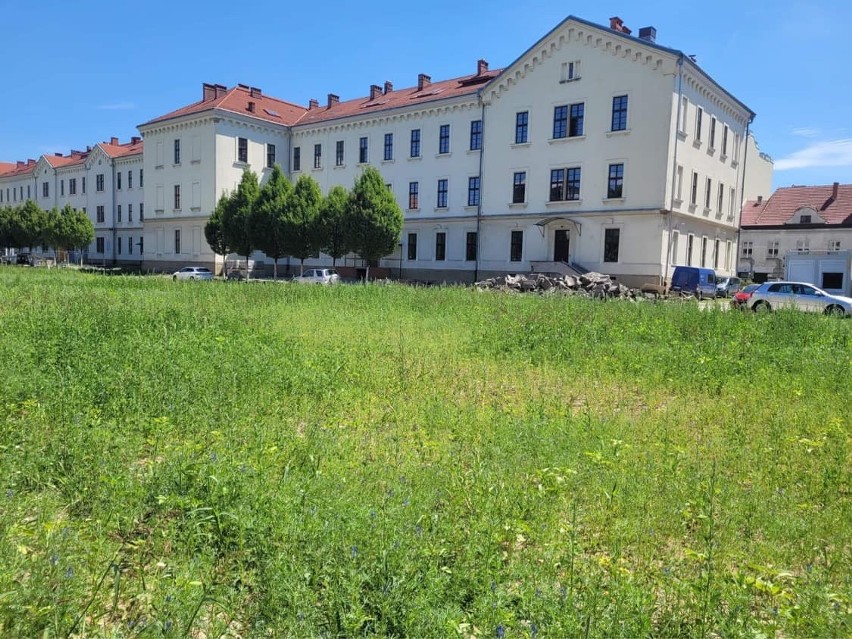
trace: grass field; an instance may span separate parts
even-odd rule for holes
[[[852,391],[852,321],[792,312],[764,315],[699,310],[692,303],[642,304],[386,286],[309,287],[286,284],[189,283],[0,267],[0,478],[0,637],[550,637],[842,637],[852,633],[852,510],[850,506],[850,422]]]

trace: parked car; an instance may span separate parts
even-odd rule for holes
[[[692,294],[700,298],[704,297],[715,298],[717,289],[715,272],[713,269],[687,266],[676,266],[674,270],[670,288],[670,292]]]
[[[213,280],[213,273],[206,267],[192,266],[188,266],[181,269],[173,274],[173,280]]]
[[[15,264],[19,265],[32,266],[36,266],[37,262],[37,259],[29,253],[17,253]]]
[[[724,277],[717,279],[716,288],[716,297],[727,297],[739,291],[741,287],[741,280],[737,277],[730,276],[728,277]]]
[[[334,269],[324,268],[319,268],[317,269],[308,269],[301,275],[293,277],[293,282],[306,283],[331,284],[339,282],[339,276]]]
[[[774,310],[780,308],[794,308],[805,311],[818,312],[843,316],[852,316],[852,298],[834,295],[828,293],[810,284],[799,282],[777,281],[762,284],[753,292],[748,302],[749,308],[756,312]]]
[[[747,308],[749,300],[756,289],[760,287],[760,284],[750,284],[736,292],[731,299],[731,303],[734,308]]]

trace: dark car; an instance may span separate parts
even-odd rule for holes
[[[18,265],[35,266],[36,262],[34,257],[29,253],[19,253],[16,257],[16,264]]]
[[[716,298],[716,278],[714,269],[686,266],[676,266],[674,270],[671,282],[670,291],[674,293],[691,294],[699,298],[705,297],[712,298]]]

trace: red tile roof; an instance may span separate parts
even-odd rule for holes
[[[143,141],[139,138],[133,138],[131,141],[123,144],[114,144],[112,142],[103,142],[98,145],[110,158],[117,158],[124,157],[136,154],[141,154],[143,151]]]
[[[379,111],[414,106],[428,102],[466,95],[473,94],[484,84],[499,75],[502,70],[498,69],[452,79],[429,83],[420,91],[417,86],[380,93],[376,98],[362,97],[335,104],[331,106],[325,105],[312,108],[298,121],[297,125],[315,124],[323,121],[373,113]]]
[[[16,168],[16,164],[7,162],[0,162],[0,176]]]
[[[227,111],[261,119],[270,122],[286,125],[293,125],[308,110],[303,107],[268,96],[264,95],[257,89],[253,89],[245,85],[239,85],[230,89],[219,85],[204,85],[211,89],[208,98],[151,120],[140,126],[144,126],[191,114],[199,113],[214,109]]]
[[[834,185],[814,186],[796,186],[779,188],[768,199],[761,201],[747,201],[743,208],[740,226],[747,227],[774,226],[786,224],[798,209],[805,207],[810,207],[829,224],[844,225],[852,225],[852,184],[844,185],[837,186],[837,198],[833,197]]]
[[[43,156],[50,166],[54,168],[59,168],[77,164],[83,164],[89,152],[73,152],[66,156],[60,155],[45,155]]]
[[[24,175],[28,173],[32,173],[35,169],[37,164],[36,160],[28,160],[24,162],[19,161],[13,164],[7,164],[11,168],[5,169],[7,168],[0,169],[0,177],[11,177],[19,175]],[[6,163],[1,164],[5,167]]]

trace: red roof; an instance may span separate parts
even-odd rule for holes
[[[9,177],[31,173],[35,170],[37,164],[35,160],[28,160],[25,162],[19,161],[13,164],[0,163],[0,176],[5,177]]]
[[[500,74],[502,70],[498,69],[447,80],[429,83],[419,91],[417,86],[379,93],[373,100],[368,96],[342,102],[331,106],[325,105],[312,108],[298,121],[297,125],[314,124],[323,121],[367,114],[390,109],[414,106],[428,102],[466,95],[473,94],[484,84]]]
[[[768,199],[760,201],[747,201],[743,208],[741,220],[741,227],[761,226],[774,226],[786,224],[798,209],[810,206],[827,224],[852,225],[852,184],[845,185],[837,184],[837,197],[833,197],[835,185],[782,187],[776,190]]]
[[[132,141],[122,144],[114,144],[112,142],[103,142],[99,144],[102,150],[111,158],[118,158],[142,153],[143,149],[143,141],[139,138],[132,138]]]
[[[16,163],[0,162],[0,176],[16,168]]]
[[[186,115],[198,113],[214,109],[227,111],[261,119],[270,122],[286,125],[293,125],[307,110],[303,107],[268,96],[262,94],[260,90],[243,85],[239,85],[230,89],[219,85],[205,85],[205,90],[210,89],[208,98],[151,120],[140,126],[156,123]]]

